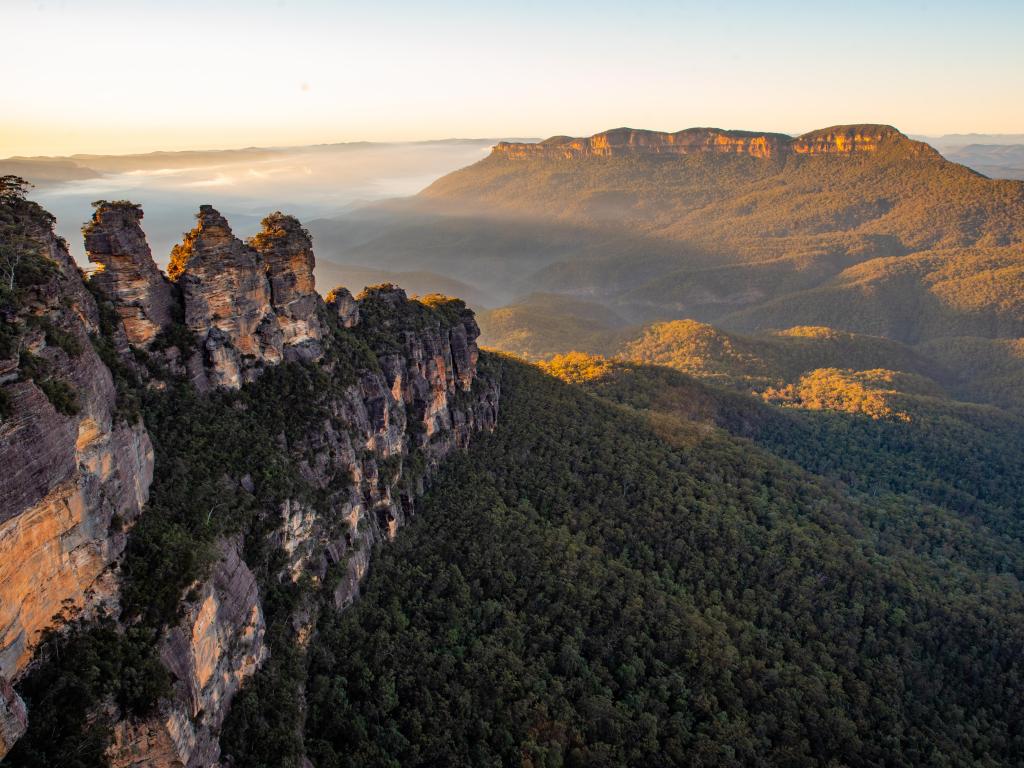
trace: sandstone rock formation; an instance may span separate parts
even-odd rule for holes
[[[171,325],[171,287],[155,263],[140,224],[144,214],[139,206],[123,201],[112,203],[101,201],[96,204],[92,220],[82,228],[88,260],[99,266],[91,279],[113,302],[116,310],[122,321],[128,342],[134,346],[148,347],[159,332]]]
[[[331,420],[310,433],[295,449],[308,458],[303,464],[305,477],[315,487],[327,492],[337,476],[345,479],[330,502],[346,525],[339,531],[333,532],[295,500],[285,508],[281,543],[290,556],[294,577],[306,563],[320,579],[329,562],[346,562],[346,575],[335,591],[335,602],[341,607],[355,599],[375,541],[393,537],[414,507],[414,498],[439,462],[454,449],[467,447],[473,434],[495,428],[499,394],[494,381],[477,373],[479,331],[472,312],[459,301],[446,301],[447,316],[433,310],[426,304],[408,299],[404,291],[393,286],[380,286],[365,290],[354,303],[358,306],[350,313],[373,325],[374,347],[380,371],[366,370],[337,403]],[[352,298],[344,289],[334,291],[335,304]]]
[[[495,380],[478,372],[477,324],[463,302],[435,296],[416,301],[392,285],[369,289],[356,298],[343,287],[332,292],[329,305],[314,292],[311,239],[295,218],[276,213],[266,217],[262,232],[246,244],[234,237],[226,220],[210,206],[201,207],[197,225],[174,251],[169,272],[182,289],[174,292],[152,263],[135,205],[101,204],[84,232],[91,259],[104,267],[95,277],[123,322],[113,340],[153,364],[135,369],[139,387],[166,388],[161,376],[183,376],[184,369],[172,365],[186,348],[172,319],[179,310],[200,348],[189,362],[189,373],[198,388],[237,387],[284,360],[319,361],[321,372],[347,382],[333,390],[324,418],[304,425],[299,437],[280,435],[275,448],[296,458],[304,482],[318,494],[315,507],[307,498],[285,499],[280,510],[265,510],[282,521],[268,542],[283,549],[286,565],[274,578],[322,582],[331,566],[342,571],[327,594],[341,608],[356,598],[375,542],[395,536],[441,459],[496,423],[499,392]],[[10,471],[0,474],[0,757],[26,729],[26,709],[11,684],[25,669],[41,633],[64,608],[118,612],[118,580],[112,570],[147,499],[154,468],[153,448],[143,422],[120,412],[113,378],[89,338],[101,335],[99,308],[66,250],[45,220],[32,230],[54,274],[30,291],[16,315],[0,317],[15,346],[0,346],[0,462]],[[160,635],[159,654],[173,681],[173,692],[146,721],[118,721],[108,755],[113,766],[184,767],[213,766],[220,760],[219,734],[234,697],[269,654],[258,582],[241,557],[245,534],[220,541],[220,558],[209,575],[183,596],[183,617]],[[304,609],[292,617],[302,642],[315,625],[315,612]],[[172,329],[182,348],[150,348],[162,329]],[[253,478],[227,478],[252,491]]]
[[[196,768],[217,765],[220,754],[218,735],[233,698],[243,683],[267,657],[268,650],[264,642],[265,626],[255,578],[239,556],[239,541],[222,544],[221,556],[211,576],[198,591],[197,598],[187,605],[185,618],[165,636],[161,649],[161,659],[175,680],[173,697],[163,703],[159,715],[143,722],[121,721],[115,729],[115,742],[109,751],[111,768],[137,768],[141,766],[181,766]]]
[[[115,416],[116,395],[111,375],[92,347],[87,333],[98,331],[98,310],[63,242],[44,227],[34,231],[40,250],[54,269],[49,279],[30,288],[19,313],[4,320],[14,337],[12,357],[0,363],[8,415],[0,420],[0,555],[0,687],[18,675],[26,665],[42,631],[52,625],[53,616],[68,607],[88,609],[112,597],[114,586],[108,569],[125,547],[123,528],[138,516],[147,498],[153,467],[153,449],[142,423],[130,423]],[[17,722],[17,703],[5,696],[3,721]]]
[[[726,130],[711,128],[693,128],[673,133],[623,128],[602,132],[586,138],[556,136],[538,143],[499,142],[493,149],[492,155],[514,159],[540,158],[551,159],[570,159],[584,157],[611,157],[653,154],[684,155],[705,153],[743,155],[764,159],[783,158],[791,155],[848,154],[896,150],[911,156],[938,158],[938,153],[926,144],[911,140],[891,126],[871,125],[837,126],[816,131],[794,138],[784,134]]]
[[[342,286],[338,286],[331,290],[325,297],[328,308],[335,313],[344,328],[351,328],[359,323],[359,313],[358,304],[348,289]]]
[[[791,146],[793,152],[797,154],[842,154],[896,152],[905,157],[921,157],[933,159],[940,159],[939,153],[926,143],[912,140],[891,126],[877,125],[854,125],[850,126],[836,126],[806,133],[793,140]]]
[[[282,337],[271,308],[270,287],[259,254],[234,236],[226,220],[211,206],[205,205],[200,208],[197,225],[172,252],[168,275],[182,287],[185,324],[198,338],[203,352],[205,367],[193,370],[197,384],[205,373],[212,385],[237,388],[246,380],[253,380],[263,363],[276,364],[282,360]]]
[[[185,325],[198,337],[203,357],[192,364],[191,371],[196,385],[236,387],[255,378],[266,365],[274,365],[285,359],[317,360],[323,352],[320,345],[324,330],[318,311],[322,303],[314,290],[312,249],[308,235],[294,218],[276,213],[264,220],[264,229],[248,245],[234,236],[226,220],[210,205],[201,206],[197,225],[173,251],[168,275],[183,288]]]
[[[314,258],[309,234],[294,217],[275,212],[262,221],[263,230],[252,238],[250,243],[263,258],[270,286],[271,304],[278,319],[286,358],[318,359],[322,353],[320,342],[324,331],[318,310],[321,302],[314,288]]]

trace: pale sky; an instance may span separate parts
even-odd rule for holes
[[[623,125],[671,131],[699,125],[796,133],[838,123],[883,122],[912,134],[1024,133],[1024,1],[912,2],[865,0],[844,3],[732,2],[446,2],[255,0],[228,2],[185,0],[0,0],[5,65],[0,88],[0,156],[285,145],[362,140],[385,141],[461,137],[584,135]]]

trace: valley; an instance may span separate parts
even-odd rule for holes
[[[756,765],[1012,765],[1024,758],[1021,642],[1024,638],[1024,310],[1018,286],[1024,263],[1024,182],[988,179],[887,126],[855,125],[790,136],[697,128],[672,134],[621,129],[582,139],[498,143],[487,158],[438,179],[419,194],[308,221],[272,211],[246,240],[214,205],[200,204],[192,226],[172,248],[150,247],[144,207],[128,200],[96,201],[81,234],[88,272],[21,178],[5,176],[0,220],[7,281],[0,296],[0,461],[7,467],[0,511],[0,746],[4,766],[206,767]]]

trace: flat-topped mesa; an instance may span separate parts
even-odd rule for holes
[[[912,140],[892,126],[867,124],[857,125],[835,126],[806,133],[792,140],[791,149],[796,154],[846,154],[891,152],[907,157],[940,158],[939,153],[926,143]]]
[[[270,286],[271,303],[278,318],[286,358],[316,359],[322,355],[321,341],[324,330],[319,312],[320,300],[315,290],[314,271],[315,262],[310,235],[295,217],[276,212],[262,220],[262,231],[249,240],[249,244],[262,256]]]
[[[152,253],[140,224],[143,214],[141,207],[126,201],[109,202],[97,201],[92,219],[82,229],[88,261],[99,265],[91,280],[107,294],[121,320],[128,343],[145,348],[150,345],[159,332],[170,325],[172,300],[170,285],[153,260]]]
[[[673,133],[623,128],[602,132],[586,138],[556,136],[538,143],[520,143],[500,142],[492,149],[492,156],[502,156],[514,159],[540,158],[551,159],[570,159],[592,157],[616,157],[638,155],[680,155],[703,154],[740,155],[764,159],[782,158],[795,154],[847,154],[893,150],[905,152],[907,156],[939,156],[928,145],[911,140],[890,126],[874,125],[834,126],[795,138],[781,133],[766,133],[708,128],[692,128]]]
[[[618,128],[586,138],[552,137],[539,143],[517,143],[501,142],[493,148],[493,153],[519,159],[531,157],[557,158],[606,157],[651,154],[683,155],[705,153],[749,155],[760,158],[776,157],[791,141],[790,137],[781,134],[729,131],[711,128],[692,128],[674,133]]]

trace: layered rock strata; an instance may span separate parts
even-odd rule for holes
[[[170,326],[172,299],[170,285],[155,263],[149,246],[140,224],[144,214],[139,206],[123,201],[112,203],[101,201],[96,203],[92,220],[83,227],[87,259],[98,266],[90,279],[110,298],[123,325],[128,342],[133,346],[148,347],[160,332]]]
[[[432,297],[416,301],[394,286],[377,286],[356,297],[340,286],[324,302],[313,288],[314,257],[309,236],[296,219],[276,212],[263,221],[263,231],[246,244],[234,237],[226,220],[210,206],[201,207],[197,225],[174,252],[169,272],[177,291],[155,267],[139,223],[143,212],[131,203],[100,204],[84,232],[91,260],[103,266],[93,278],[100,297],[116,311],[113,345],[146,387],[165,388],[163,377],[186,374],[179,361],[191,348],[187,374],[199,389],[239,387],[273,365],[290,360],[318,363],[327,377],[342,376],[347,384],[334,389],[321,418],[303,426],[300,439],[277,437],[277,447],[295,458],[303,481],[318,493],[315,507],[306,499],[288,499],[265,514],[281,518],[270,543],[283,549],[287,565],[277,578],[323,583],[329,568],[342,569],[328,595],[341,608],[356,598],[374,543],[395,536],[441,459],[497,423],[498,391],[494,380],[478,372],[477,324],[461,301]],[[18,313],[1,318],[18,342],[0,362],[0,462],[11,471],[0,474],[0,757],[20,737],[31,717],[11,684],[24,670],[41,635],[63,609],[118,611],[117,579],[112,570],[147,499],[155,456],[143,422],[120,414],[113,376],[91,343],[102,336],[99,305],[59,239],[42,224],[32,231],[54,274],[32,288]],[[173,681],[173,693],[147,721],[118,721],[108,758],[114,767],[213,766],[220,760],[219,733],[234,696],[269,654],[258,584],[241,557],[242,538],[220,541],[220,557],[210,575],[183,595],[183,617],[163,633],[158,652]],[[294,617],[301,641],[316,626],[314,613]],[[172,331],[159,346],[152,343],[162,331]],[[253,480],[234,478],[243,488]]]
[[[41,633],[52,625],[54,616],[68,609],[84,611],[114,598],[116,588],[109,569],[125,547],[125,529],[140,513],[147,497],[153,469],[153,448],[141,422],[128,422],[115,416],[116,394],[111,374],[94,350],[88,335],[99,332],[98,310],[63,242],[42,226],[33,231],[34,245],[52,267],[48,279],[28,287],[19,311],[3,318],[12,356],[0,361],[2,392],[7,412],[0,420],[0,549],[0,690],[21,672],[30,659]],[[1,753],[6,751],[21,719],[17,701],[4,693],[0,711]]]
[[[784,134],[726,130],[711,128],[692,128],[673,133],[619,128],[584,138],[556,136],[538,143],[499,142],[492,150],[492,156],[514,159],[542,158],[547,159],[570,159],[588,157],[610,157],[659,154],[671,155],[712,154],[742,155],[762,159],[784,158],[793,155],[839,154],[846,155],[873,152],[896,151],[904,155],[937,158],[938,154],[926,144],[911,140],[890,125],[853,125],[828,128],[811,132],[795,138]]]
[[[455,300],[447,305],[451,317],[443,318],[391,285],[364,290],[347,316],[361,316],[365,323],[372,319],[379,370],[367,369],[334,405],[331,419],[308,434],[296,450],[308,459],[302,462],[304,478],[320,491],[334,488],[334,478],[343,477],[342,489],[331,497],[332,520],[340,518],[345,525],[332,529],[296,500],[286,505],[280,543],[290,555],[293,577],[309,566],[318,579],[323,576],[329,563],[345,563],[346,575],[335,591],[335,604],[345,606],[356,597],[374,542],[393,537],[414,506],[414,500],[439,462],[453,450],[466,447],[475,433],[495,428],[499,394],[495,381],[477,373],[479,329],[472,312]],[[348,291],[334,290],[335,303]]]
[[[264,639],[266,629],[255,578],[239,555],[239,541],[222,543],[220,557],[211,576],[199,589],[196,598],[187,604],[184,618],[165,635],[160,650],[161,660],[174,679],[174,695],[161,703],[160,713],[152,719],[140,722],[127,720],[119,722],[115,728],[115,741],[108,753],[112,768],[126,768],[217,765],[220,754],[218,736],[233,699],[245,681],[269,655]]]
[[[197,225],[172,252],[168,275],[182,287],[185,324],[197,337],[202,355],[189,366],[193,381],[201,388],[221,386],[235,388],[255,379],[265,366],[277,364],[286,359],[318,360],[322,353],[321,342],[324,330],[317,312],[321,302],[314,289],[312,248],[308,235],[294,218],[276,213],[264,220],[264,230],[247,244],[235,237],[225,218],[210,205],[203,205],[197,217]]]

